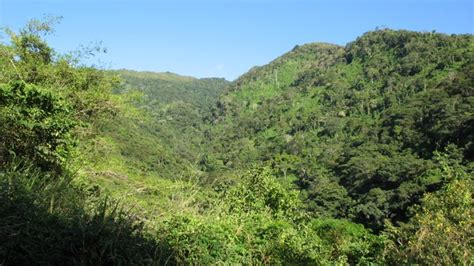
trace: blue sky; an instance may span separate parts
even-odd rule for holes
[[[320,41],[344,45],[367,31],[380,27],[449,33],[474,33],[474,1],[440,0],[378,0],[332,0],[253,0],[220,0],[177,0],[173,1],[129,0],[42,0],[0,0],[0,27],[8,26],[17,29],[33,18],[41,18],[45,14],[64,16],[62,22],[57,26],[55,35],[48,37],[50,44],[60,52],[72,51],[83,45],[101,41],[108,53],[94,59],[96,63],[106,68],[122,68],[155,71],[167,71],[199,77],[217,76],[233,80],[253,66],[265,64],[299,44]]]

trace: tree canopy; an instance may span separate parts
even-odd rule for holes
[[[43,21],[34,20],[17,33],[7,29],[8,41],[0,44],[0,244],[0,265],[25,264],[277,264],[343,265],[370,264],[472,264],[473,210],[474,41],[472,35],[450,35],[381,29],[369,32],[344,47],[325,43],[312,43],[299,46],[264,66],[253,68],[233,82],[215,78],[199,79],[168,73],[139,72],[127,70],[103,70],[83,64],[80,52],[61,55],[49,46],[45,38],[53,29],[56,18]],[[92,46],[85,53],[102,50]]]

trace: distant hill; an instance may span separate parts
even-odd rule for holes
[[[99,136],[106,145],[98,148],[94,151],[98,156],[103,148],[112,152],[107,156],[116,156],[118,161],[123,161],[129,170],[134,171],[138,170],[148,175],[153,173],[163,178],[177,179],[196,174],[194,169],[195,161],[199,160],[199,146],[202,141],[202,124],[205,116],[209,115],[210,107],[214,105],[218,98],[224,91],[229,82],[223,79],[213,78],[200,79],[169,73],[140,72],[127,70],[107,71],[109,75],[117,76],[122,79],[121,85],[115,89],[115,93],[119,95],[138,94],[129,100],[136,108],[135,112],[116,116],[101,123]],[[109,163],[108,158],[103,162],[99,155],[96,162],[102,162],[105,168],[118,165]],[[115,169],[120,172],[126,169]],[[111,168],[105,171],[115,171]]]
[[[142,72],[126,70],[118,70],[110,72],[122,77],[125,82],[125,90],[133,89],[138,90],[144,94],[144,102],[151,105],[156,104],[162,106],[176,102],[183,102],[194,106],[204,110],[208,109],[209,105],[213,104],[217,97],[224,92],[224,87],[231,83],[222,78],[205,78],[199,79],[187,76],[183,76],[169,72],[156,73],[154,72]]]

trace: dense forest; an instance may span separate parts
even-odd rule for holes
[[[230,264],[376,265],[380,264],[473,265],[474,213],[473,203],[474,143],[474,37],[470,35],[448,35],[432,32],[379,29],[366,33],[345,46],[322,43],[312,43],[299,46],[264,66],[253,68],[232,82],[217,78],[199,79],[175,74],[99,69],[83,63],[83,58],[101,50],[93,47],[65,54],[57,53],[45,40],[52,32],[55,21],[33,20],[19,31],[6,30],[0,48],[0,240],[0,265],[63,264],[99,265]]]

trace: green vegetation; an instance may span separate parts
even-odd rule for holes
[[[123,207],[100,192],[99,187],[76,180],[73,174],[74,166],[71,160],[77,152],[78,143],[89,136],[85,131],[103,118],[112,116],[119,108],[111,92],[115,82],[99,70],[75,65],[73,58],[58,55],[41,39],[40,34],[51,32],[51,24],[34,21],[17,34],[10,31],[11,45],[1,44],[0,109],[1,118],[0,159],[0,236],[2,240],[0,247],[0,264],[108,264],[115,261],[130,264],[152,261],[155,257],[156,243],[144,234],[142,221],[123,211]]]
[[[350,219],[376,231],[382,231],[385,219],[395,223],[408,221],[410,207],[419,203],[424,193],[438,190],[444,183],[440,175],[430,174],[440,167],[434,157],[436,151],[447,152],[468,168],[472,169],[474,130],[473,110],[474,102],[473,78],[474,60],[473,37],[469,35],[449,36],[440,34],[385,30],[379,30],[366,34],[344,47],[316,43],[298,47],[268,65],[245,74],[234,82],[229,92],[221,99],[214,112],[216,122],[211,129],[213,139],[209,142],[221,165],[215,166],[232,170],[250,167],[256,162],[278,169],[281,176],[295,180],[302,191],[308,209],[316,217],[333,217]]]
[[[138,72],[125,70],[105,71],[82,65],[80,52],[66,55],[57,54],[44,40],[44,35],[52,32],[53,21],[34,21],[18,32],[7,31],[9,41],[0,45],[0,237],[0,265],[30,264],[294,264],[326,265],[331,264],[453,264],[468,265],[474,263],[472,242],[473,236],[474,54],[474,38],[470,35],[448,35],[383,29],[367,33],[345,47],[321,43],[299,46],[266,66],[254,68],[232,83],[219,79],[197,79],[169,73]],[[94,48],[84,52],[101,51]]]

